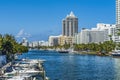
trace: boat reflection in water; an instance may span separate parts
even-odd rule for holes
[[[76,53],[73,48],[68,48],[70,49],[63,49],[57,51],[60,53]]]
[[[61,50],[57,52],[61,53],[69,53],[69,51],[67,50]]]
[[[114,58],[114,69],[115,67],[114,71],[115,69],[115,75],[114,73],[115,79],[116,80],[120,80],[120,59],[118,58]]]

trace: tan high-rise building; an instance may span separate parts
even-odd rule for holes
[[[65,45],[66,41],[66,36],[60,36],[58,40],[58,44],[62,46]]]
[[[62,25],[62,35],[65,36],[74,36],[76,32],[77,34],[78,32],[78,19],[73,13],[72,11],[69,16],[68,14],[67,17],[63,20]]]

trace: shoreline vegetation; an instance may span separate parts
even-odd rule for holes
[[[83,54],[91,55],[104,56],[110,56],[112,54],[108,53],[102,53],[95,51],[97,52],[93,51],[95,52],[91,51],[87,52],[89,51],[81,51],[74,54],[81,54],[85,55]]]
[[[93,43],[83,44],[75,45],[75,46],[74,50],[79,52],[83,54],[89,54],[103,56],[109,56],[112,51],[115,50],[116,47],[117,46],[115,45],[120,46],[120,44],[117,44],[111,40],[112,41],[106,41],[102,43],[101,42],[99,43]]]
[[[73,53],[75,52],[75,54],[87,54],[91,55],[106,56],[110,56],[111,53],[114,49],[115,51],[116,46],[119,47],[120,47],[120,43],[116,43],[111,40],[110,41],[106,41],[102,43],[101,42],[99,43],[95,43],[81,44],[74,44],[72,45],[68,44],[61,46],[60,45],[56,46],[51,46],[45,47],[47,46],[41,46],[35,47],[36,49],[47,50],[53,50],[51,49],[56,50],[63,50],[61,49],[65,50],[69,50],[71,47],[71,45],[74,52]]]
[[[49,49],[53,49],[55,50],[60,49],[58,50],[64,49],[66,50],[71,48],[71,45],[74,52],[75,50],[75,54],[86,54],[93,55],[106,56],[110,55],[110,51],[111,52],[117,47],[115,46],[120,47],[120,43],[117,43],[117,44],[111,40],[110,41],[106,41],[102,43],[101,42],[99,43],[95,43],[81,44],[77,44],[69,45],[71,44],[66,44],[62,46],[59,45],[55,46],[47,46],[49,47],[43,46],[38,46],[33,48],[34,50],[34,48],[47,50]],[[14,54],[19,54],[23,53],[28,52],[28,47],[22,46],[22,44],[20,44],[15,40],[14,36],[8,34],[2,35],[0,33],[0,55],[6,55],[6,59],[8,63],[9,62],[13,60],[14,60]]]
[[[24,46],[23,46],[16,41],[14,37],[14,36],[7,34],[4,35],[0,34],[0,55],[6,55],[6,57],[7,63],[12,61],[13,59],[14,61],[14,56],[15,54],[19,54],[23,53],[28,52],[28,48]]]

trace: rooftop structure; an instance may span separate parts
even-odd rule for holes
[[[75,16],[73,12],[72,11],[69,15],[68,14],[64,20],[63,18],[62,25],[62,35],[65,36],[74,36],[75,33],[78,33],[78,18]]]

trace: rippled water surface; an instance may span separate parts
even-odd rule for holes
[[[91,55],[80,55],[70,54],[66,54],[60,53],[62,54],[55,52],[41,51],[37,51],[37,50],[35,51],[31,51],[27,53],[23,54],[20,56],[18,57],[21,58],[38,59],[44,59],[47,61],[44,63],[45,71],[46,69],[46,74],[49,78],[50,76],[50,80],[120,80],[120,58],[104,57],[97,56]]]

